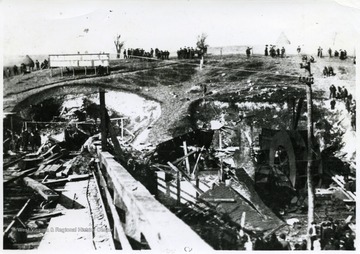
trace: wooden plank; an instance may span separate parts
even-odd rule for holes
[[[233,198],[202,198],[202,200],[209,202],[222,202],[233,203],[237,201]]]
[[[176,165],[177,164],[181,162],[186,158],[197,152],[196,150],[189,152],[188,154],[183,156],[172,162],[172,164]]]
[[[51,180],[44,182],[43,184],[47,185],[56,184],[60,184],[72,181],[78,181],[87,179],[91,176],[88,174],[83,174],[81,175],[71,175],[66,178],[61,179]]]
[[[41,219],[54,217],[64,215],[64,213],[59,211],[58,212],[48,213],[43,215],[35,216],[32,217],[28,219],[30,220],[36,220]]]
[[[57,172],[60,170],[61,166],[61,164],[52,164],[51,167],[49,167],[48,171],[49,177],[55,177]]]
[[[6,185],[18,179],[26,176],[36,171],[37,169],[37,167],[34,168],[33,168],[23,171],[21,171],[21,173],[7,180],[4,180],[4,185]]]
[[[25,177],[23,180],[25,184],[40,194],[45,200],[50,201],[55,200],[59,198],[59,195],[54,191],[49,188],[43,184],[38,182],[35,180],[29,177]]]
[[[183,144],[184,156],[186,156],[185,161],[186,168],[187,174],[190,174],[190,166],[189,159],[187,155],[188,154],[187,145],[186,141],[183,141]]]
[[[62,175],[67,177],[68,176],[72,173],[71,166],[72,168],[72,164],[68,164],[62,172]]]
[[[108,205],[110,209],[111,214],[114,224],[114,232],[116,229],[117,236],[122,248],[122,250],[128,251],[132,251],[132,248],[127,238],[119,216],[115,206],[113,203],[113,201],[107,185],[106,181],[99,168],[97,170],[100,182],[100,184],[103,188],[105,193],[105,197]]]

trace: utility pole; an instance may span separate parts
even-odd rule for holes
[[[313,133],[312,110],[312,90],[311,86],[314,82],[314,78],[312,76],[311,71],[310,62],[308,62],[304,67],[301,63],[300,68],[306,69],[309,73],[308,77],[300,77],[299,80],[302,83],[306,84],[307,106],[307,140],[308,144],[307,149],[307,181],[308,203],[308,225],[307,236],[308,250],[312,249],[311,248],[311,241],[309,232],[311,227],[311,224],[314,220],[314,216],[315,198],[312,180],[312,172],[311,172],[313,156],[313,148],[312,141]]]

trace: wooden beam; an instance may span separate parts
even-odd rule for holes
[[[51,180],[44,182],[43,184],[47,185],[56,184],[64,183],[68,182],[77,181],[88,179],[90,175],[88,174],[83,174],[81,175],[71,175],[66,178],[61,179]]]
[[[192,175],[195,175],[198,163],[201,156],[203,150],[205,146],[202,146],[202,147],[196,161],[194,168],[192,172]]]
[[[106,182],[105,178],[98,167],[97,168],[97,173],[99,177],[99,185],[103,188],[105,196],[111,215],[114,225],[114,235],[116,232],[116,237],[119,241],[121,245],[122,250],[129,251],[133,250],[127,238],[122,224],[113,199],[108,188],[108,184]],[[97,180],[94,181],[97,182]]]
[[[176,165],[177,164],[181,162],[186,158],[191,155],[197,152],[198,151],[192,151],[186,155],[183,156],[172,162],[172,164]]]
[[[105,91],[103,88],[99,88],[100,106],[101,125],[101,137],[102,151],[106,151],[107,149],[107,135],[108,131],[107,128],[108,124],[106,120],[106,115],[105,96]]]
[[[27,201],[19,211],[11,222],[5,230],[3,234],[3,237],[5,237],[9,234],[11,229],[15,224],[17,220],[18,217],[19,219],[29,204],[31,200],[32,199],[28,199]]]
[[[202,200],[209,202],[222,202],[233,203],[237,201],[233,198],[202,198]]]
[[[48,213],[43,215],[35,216],[32,217],[28,219],[30,220],[35,220],[47,218],[61,216],[59,215],[64,215],[64,213],[59,211],[58,212]]]
[[[187,174],[190,174],[190,167],[189,160],[188,156],[186,156],[188,154],[187,148],[187,144],[186,141],[183,141],[183,146],[184,154],[186,157],[185,160],[185,162]]]
[[[59,196],[57,193],[46,186],[29,177],[25,177],[23,180],[25,184],[34,190],[44,198],[45,200],[50,201],[55,200],[59,198]]]
[[[21,173],[7,180],[5,180],[4,179],[3,184],[6,185],[10,183],[13,182],[18,179],[26,176],[37,171],[38,168],[36,167],[23,171],[21,171]]]

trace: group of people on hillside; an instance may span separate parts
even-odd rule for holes
[[[334,76],[337,74],[335,74],[332,66],[325,66],[323,70],[323,76],[326,77]]]
[[[330,46],[330,48],[328,50],[328,54],[330,58],[334,56],[335,57],[339,57],[339,59],[343,60],[347,59],[347,51],[345,50],[340,49],[339,51],[335,50],[334,53]],[[319,46],[318,50],[317,51],[317,56],[320,58],[324,57],[323,56],[323,49]]]
[[[177,55],[178,59],[193,59],[195,58],[195,54],[197,54],[197,52],[193,47],[189,48],[191,47],[183,47],[185,48],[181,48],[177,51]]]
[[[149,57],[153,57],[154,55],[154,50],[151,48],[149,52],[148,52],[141,48],[131,49],[133,48],[129,48],[126,50],[125,48],[123,52],[124,59],[131,58],[132,56]]]
[[[8,67],[5,69],[4,70],[4,77],[9,78],[12,76],[14,76],[22,74],[29,73],[30,71],[37,70],[47,69],[49,67],[49,63],[47,59],[46,59],[40,64],[41,63],[37,60],[35,61],[34,66],[30,66],[28,67],[23,63],[19,66],[15,65],[12,67]],[[28,69],[29,67],[29,70]]]
[[[142,57],[146,57],[151,58],[155,56],[157,59],[168,60],[170,55],[170,52],[166,50],[160,50],[157,48],[154,50],[152,47],[149,52],[148,52],[141,48],[131,49],[133,48],[129,48],[126,50],[125,48],[123,52],[124,58],[124,59],[131,58],[134,56]]]
[[[333,83],[329,88],[330,92],[330,99],[332,99],[330,103],[331,109],[334,110],[336,105],[337,100],[339,102],[343,101],[345,104],[346,109],[351,116],[351,125],[354,130],[356,129],[356,103],[354,99],[353,98],[352,94],[348,93],[347,88],[346,90],[345,86],[342,87],[338,86],[337,89]]]
[[[265,45],[265,54],[263,55],[268,56],[270,55],[272,57],[279,57],[284,58],[285,54],[286,51],[284,47],[280,48],[282,49],[276,47],[276,45],[270,45],[270,49],[269,50],[268,45]]]

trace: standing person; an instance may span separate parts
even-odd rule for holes
[[[277,57],[281,56],[280,55],[280,49],[278,48],[276,49]]]
[[[348,92],[346,88],[344,87],[346,86],[343,86],[342,91],[342,98],[345,102],[348,96]]]
[[[36,69],[36,70],[40,70],[40,64],[38,60],[37,59],[35,63]]]
[[[13,70],[14,76],[17,75],[18,75],[18,68],[15,64],[13,67]]]
[[[334,84],[332,84],[329,89],[330,89],[330,99],[333,98],[337,97],[336,96],[336,86],[335,88]]]
[[[300,44],[297,49],[298,54],[300,54],[301,50]]]
[[[34,133],[32,129],[30,129],[29,134],[29,143],[31,151],[32,152],[34,151],[35,147],[35,140]]]
[[[28,130],[24,127],[22,133],[21,132],[22,147],[23,151],[27,151],[28,148],[29,134]]]
[[[281,57],[283,58],[285,54],[285,49],[286,48],[282,47],[281,52]]]
[[[268,56],[268,45],[266,45],[265,50],[265,56]]]
[[[124,49],[123,53],[124,59],[127,59],[126,49]]]
[[[319,46],[317,54],[318,58],[320,58],[321,51],[321,47]]]
[[[347,97],[345,103],[345,107],[348,113],[350,113],[351,105],[351,99],[350,101],[349,97]]]
[[[313,221],[311,224],[311,226],[309,230],[310,239],[311,243],[311,250],[315,249],[314,248],[314,242],[317,238],[317,232],[316,223]]]
[[[247,57],[250,57],[251,53],[251,49],[253,48],[247,47],[246,52]]]
[[[6,71],[6,76],[7,78],[11,77],[11,73],[10,68],[7,68]]]
[[[334,110],[335,109],[336,101],[334,99],[330,102],[331,108],[331,110]]]
[[[328,50],[329,56],[331,59],[332,55],[332,49],[330,48]]]
[[[284,233],[281,233],[279,237],[280,239],[279,241],[281,245],[283,250],[291,250],[291,248],[290,244],[286,239],[286,237]]]
[[[339,99],[343,98],[342,97],[342,89],[339,85],[338,87],[338,90],[336,98]]]
[[[41,138],[40,133],[37,127],[36,126],[34,133],[34,149],[37,150],[41,145]]]
[[[327,67],[325,66],[323,70],[323,75],[324,77],[328,77],[329,76],[329,72]]]

